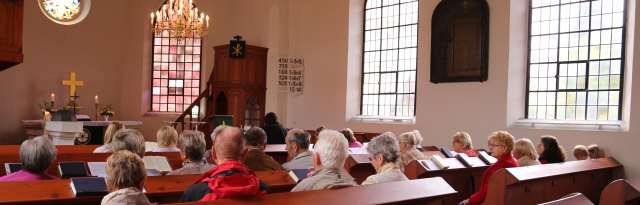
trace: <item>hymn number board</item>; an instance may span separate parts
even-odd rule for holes
[[[288,92],[294,95],[302,95],[304,88],[304,59],[300,58],[292,58],[282,58],[278,59],[278,75],[279,73],[278,83],[280,90],[284,92]]]

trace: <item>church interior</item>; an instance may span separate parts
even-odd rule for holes
[[[0,204],[126,204],[121,191],[136,192],[135,204],[207,204],[216,199],[225,204],[557,204],[640,204],[640,148],[640,111],[640,73],[633,68],[640,63],[636,48],[640,49],[640,27],[635,24],[640,3],[633,0],[147,0],[0,0],[0,100],[0,161],[5,169],[0,172]],[[220,178],[206,175],[226,168],[252,176],[234,180],[257,180],[237,193],[211,184]],[[37,180],[10,180],[14,163],[26,171],[48,145],[53,147],[53,156],[46,164]],[[192,146],[201,143],[197,155],[209,169],[182,175],[174,172],[191,166]],[[321,177],[346,174],[352,181],[324,186]],[[142,150],[116,151],[118,140],[125,144],[138,140]],[[143,163],[141,176],[125,174],[117,178],[119,171],[138,166]],[[105,191],[81,193],[80,184],[93,188],[106,182]],[[84,175],[64,174],[64,167],[83,166]],[[301,157],[308,157],[306,168],[287,168]],[[535,165],[528,166],[520,158],[531,155]],[[234,152],[239,145],[237,160],[223,160]],[[176,151],[156,151],[166,149],[165,140]],[[270,163],[245,160],[251,156]],[[95,175],[94,168],[106,172]]]

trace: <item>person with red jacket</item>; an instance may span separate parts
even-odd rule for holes
[[[475,193],[468,199],[461,202],[460,204],[465,205],[475,205],[482,204],[487,194],[488,190],[488,186],[492,176],[497,170],[504,168],[518,167],[517,161],[512,155],[512,151],[514,147],[514,138],[509,132],[503,131],[498,131],[493,133],[489,138],[488,144],[488,148],[492,155],[498,159],[496,163],[490,166],[484,173],[482,179],[481,187],[479,191]]]
[[[202,201],[214,201],[219,199],[232,198],[240,198],[256,196],[261,196],[265,194],[266,185],[258,179],[254,173],[245,165],[241,161],[246,151],[244,148],[244,140],[241,130],[235,127],[224,127],[215,138],[214,144],[212,148],[212,156],[218,166],[210,170],[206,173],[184,192],[181,201],[185,202]]]

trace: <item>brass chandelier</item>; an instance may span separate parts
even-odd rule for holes
[[[169,36],[175,38],[194,38],[203,37],[207,35],[209,27],[209,16],[204,14],[203,12],[199,12],[197,7],[193,4],[193,0],[169,0],[164,3],[160,9],[150,14],[153,31],[156,36],[161,36],[164,32],[168,32]]]

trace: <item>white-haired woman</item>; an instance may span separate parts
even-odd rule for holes
[[[533,143],[530,139],[524,138],[522,138],[515,141],[514,148],[512,152],[514,157],[517,159],[519,167],[520,166],[524,166],[539,165],[540,163],[538,160],[538,156],[537,152]]]
[[[136,154],[140,157],[143,157],[145,152],[145,141],[143,136],[141,132],[137,130],[133,129],[121,129],[115,133],[112,140],[112,146],[113,152],[123,150],[127,150]]]
[[[315,190],[329,189],[352,186],[358,186],[354,179],[343,169],[345,161],[348,156],[348,143],[344,135],[337,131],[333,130],[324,130],[319,133],[318,140],[315,145],[314,149],[313,160],[314,171],[312,175],[298,183],[292,190],[292,192]]]
[[[398,140],[399,144],[401,160],[403,166],[408,165],[411,161],[418,160],[422,160],[427,159],[421,151],[417,149],[419,145],[422,146],[422,138],[418,130],[408,132],[404,133],[398,136]]]
[[[205,158],[204,153],[205,153],[206,143],[204,137],[204,133],[199,131],[191,130],[184,130],[180,135],[178,140],[178,144],[181,155],[183,159],[182,168],[172,171],[167,175],[178,175],[199,174],[203,174],[215,166],[208,163]]]
[[[33,181],[53,179],[57,179],[57,177],[47,174],[47,170],[56,157],[57,151],[55,147],[47,137],[43,136],[39,136],[25,141],[20,145],[20,160],[22,163],[22,168],[20,171],[1,177],[0,178],[0,182],[21,181]]]
[[[372,139],[368,144],[366,148],[367,151],[371,160],[371,164],[375,167],[377,174],[369,176],[366,180],[362,182],[362,185],[381,183],[396,181],[404,181],[409,179],[403,173],[400,162],[400,154],[398,142],[392,133],[384,133]]]
[[[466,132],[460,131],[461,132],[457,132],[453,135],[452,146],[453,151],[457,152],[458,153],[464,153],[469,156],[471,157],[475,157],[479,154],[473,149],[473,146],[470,134]]]

